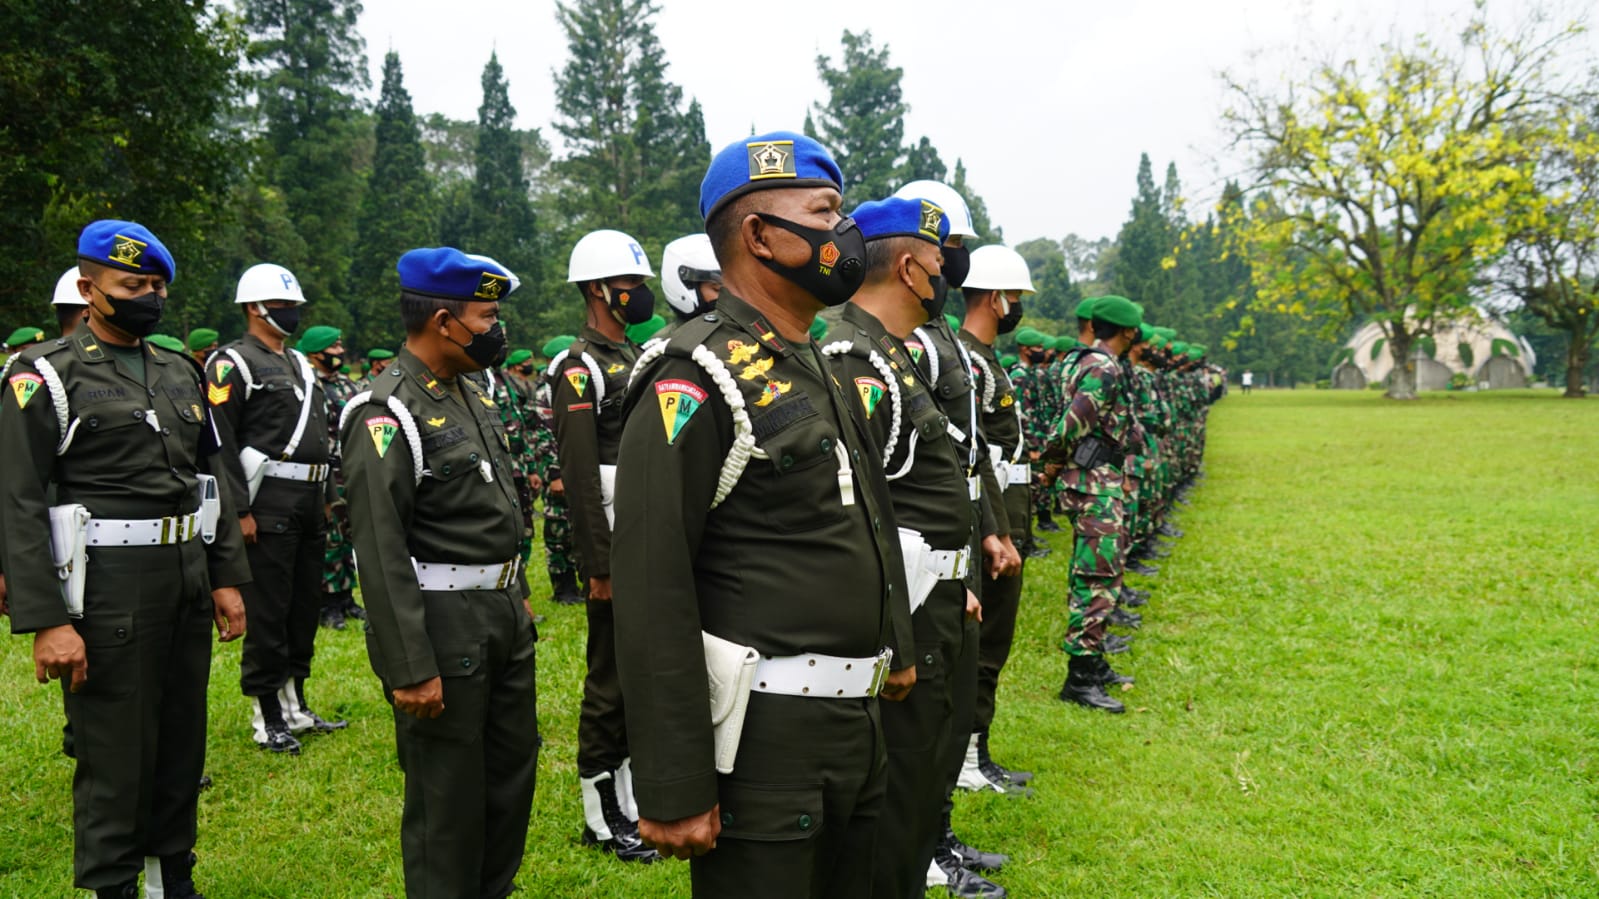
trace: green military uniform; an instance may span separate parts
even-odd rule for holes
[[[328,524],[322,574],[325,614],[337,614],[336,620],[341,622],[346,613],[360,611],[353,598],[356,581],[354,551],[349,535],[349,525],[342,457],[338,442],[338,422],[345,406],[361,389],[351,378],[339,372],[328,374],[319,370],[317,374],[326,400],[330,447],[331,480],[335,493],[332,519]]]
[[[529,438],[531,430],[528,420],[531,410],[529,392],[524,382],[512,372],[509,362],[505,369],[497,373],[485,369],[490,393],[500,411],[502,426],[507,436],[510,456],[514,466],[516,490],[522,513],[523,525],[521,533],[519,556],[525,566],[531,554],[533,501],[529,478],[534,472],[533,447]]]
[[[632,366],[638,356],[638,347],[625,340],[613,341],[591,327],[585,327],[564,356],[552,364],[552,410],[566,500],[571,515],[579,566],[585,580],[611,577],[613,559],[608,490],[601,482],[615,473],[623,425],[622,412]],[[577,767],[580,778],[593,778],[621,770],[629,756],[623,697],[617,678],[613,607],[610,602],[591,600],[585,604],[588,624],[587,667],[579,725]]]
[[[883,707],[883,726],[889,754],[889,785],[884,824],[878,835],[880,863],[873,871],[873,895],[900,896],[919,894],[942,832],[942,810],[951,785],[946,775],[949,742],[957,731],[962,755],[970,728],[970,703],[964,720],[954,718],[963,686],[955,681],[966,673],[954,666],[965,656],[976,662],[976,638],[969,631],[965,610],[975,516],[971,511],[966,451],[951,440],[949,419],[931,396],[937,385],[915,364],[906,343],[886,331],[879,320],[851,302],[829,324],[827,351],[836,378],[856,391],[875,445],[883,456],[895,518],[900,528],[915,530],[934,551],[965,554],[967,571],[948,571],[912,615],[918,680],[906,701]]]
[[[438,379],[409,350],[402,350],[366,396],[353,400],[340,429],[353,538],[360,561],[360,583],[368,614],[367,651],[386,692],[442,678],[444,713],[429,721],[395,710],[396,744],[406,779],[401,837],[408,897],[503,896],[511,889],[524,849],[538,754],[534,628],[524,608],[527,590],[517,556],[522,521],[507,444],[496,405],[471,378]],[[492,583],[454,590],[448,577],[422,584],[418,563],[427,563],[434,579],[449,567],[465,576],[489,569]]]
[[[701,630],[775,658],[817,654],[852,658],[863,671],[884,646],[896,651],[894,667],[912,665],[914,644],[893,515],[880,474],[882,463],[847,397],[811,342],[790,345],[752,306],[725,290],[713,311],[682,325],[636,378],[620,452],[616,541],[630,550],[614,557],[617,639],[640,815],[657,820],[677,820],[720,805],[721,829],[716,849],[691,861],[695,896],[852,897],[868,895],[886,775],[879,702],[870,695],[783,694],[757,676],[732,774],[719,775],[714,765]],[[689,357],[699,349],[715,356],[720,380]],[[746,464],[733,479],[723,475],[736,445]]]
[[[204,544],[191,517],[199,505],[198,480],[216,446],[199,376],[189,361],[143,343],[127,348],[106,344],[86,326],[73,336],[28,349],[13,361],[0,401],[0,518],[13,633],[24,634],[71,623],[85,642],[89,677],[79,692],[63,691],[67,716],[75,737],[77,765],[73,778],[74,880],[79,888],[108,891],[135,882],[148,857],[188,861],[196,839],[198,786],[204,767],[213,589],[246,584],[250,575],[230,497],[225,495],[214,543]],[[90,541],[82,618],[68,618],[52,556],[47,507],[76,503],[104,523],[162,521],[156,538],[135,544]]]
[[[289,347],[278,353],[257,337],[249,334],[217,351],[206,363],[207,396],[221,441],[221,486],[241,515],[255,516],[257,540],[246,547],[254,581],[243,591],[250,622],[241,659],[241,691],[255,703],[255,741],[268,744],[276,715],[293,732],[336,728],[339,724],[319,724],[305,698],[305,681],[310,675],[322,599],[322,572],[327,530],[326,507],[336,498],[327,474],[332,452],[326,399],[304,355]],[[253,501],[240,453],[249,448],[268,458]]]

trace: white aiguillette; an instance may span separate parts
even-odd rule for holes
[[[716,770],[722,774],[730,774],[733,770],[756,669],[760,656],[754,648],[742,645],[702,632],[703,645],[709,686],[710,714],[713,727]]]

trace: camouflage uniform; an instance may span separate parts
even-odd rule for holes
[[[1062,647],[1075,657],[1100,654],[1105,628],[1105,618],[1115,607],[1122,581],[1122,560],[1118,542],[1125,528],[1123,458],[1121,453],[1089,470],[1069,461],[1084,439],[1093,437],[1117,447],[1126,446],[1133,431],[1121,364],[1105,351],[1092,348],[1070,350],[1063,364],[1063,396],[1069,398],[1054,441],[1068,462],[1059,479],[1075,534],[1069,590],[1069,623]]]
[[[530,477],[535,473],[534,452],[529,437],[532,428],[527,421],[532,412],[530,392],[523,379],[509,371],[490,372],[491,397],[497,405],[508,440],[509,456],[513,469],[513,478],[522,516],[523,526],[519,542],[521,559],[524,564],[530,559],[533,531]]]
[[[578,567],[570,515],[564,497],[551,494],[550,484],[562,477],[558,449],[552,429],[551,392],[549,384],[541,379],[536,394],[536,416],[539,423],[533,436],[534,454],[542,480],[543,532],[547,569],[552,586],[559,588],[564,583],[575,579]]]
[[[323,559],[322,588],[324,594],[323,615],[340,624],[345,613],[360,611],[353,598],[356,581],[354,550],[350,537],[344,478],[341,461],[342,453],[338,441],[338,423],[346,403],[362,389],[347,376],[336,372],[330,376],[318,371],[318,376],[327,401],[331,454],[330,459],[331,475],[336,491],[332,520],[329,524]]]

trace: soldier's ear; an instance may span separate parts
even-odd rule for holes
[[[760,259],[773,260],[775,256],[766,238],[766,224],[757,214],[750,213],[745,215],[740,224],[740,234],[746,249],[753,256]]]

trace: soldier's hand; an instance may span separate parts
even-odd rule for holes
[[[53,679],[69,678],[69,690],[77,693],[87,678],[88,667],[84,642],[72,625],[61,625],[36,632],[33,649],[36,678],[42,685]]]
[[[966,615],[970,618],[974,618],[977,622],[981,623],[983,619],[982,614],[982,604],[974,593],[969,590],[966,593]]]
[[[1007,561],[1001,572],[1001,576],[1014,576],[1021,573],[1022,567],[1022,559],[1010,536],[1004,536],[1000,541],[1007,555]]]
[[[562,478],[555,478],[549,482],[549,492],[552,497],[564,497],[564,484]]]
[[[997,536],[991,535],[982,539],[981,545],[982,551],[988,563],[988,578],[993,579],[1002,576],[1008,560],[1003,545]]]
[[[529,487],[531,492],[537,493],[543,489],[543,481],[538,475],[529,475]]]
[[[7,592],[6,582],[4,574],[0,574],[0,618],[8,615]]]
[[[257,524],[253,514],[247,513],[239,518],[239,524],[241,533],[243,540],[246,544],[255,544],[257,541]]]
[[[213,615],[220,642],[230,642],[238,639],[244,635],[246,628],[246,612],[240,591],[234,587],[225,587],[212,590],[213,606]]]
[[[612,595],[611,578],[592,577],[588,582],[589,594],[588,599],[595,601],[612,601]]]
[[[433,719],[439,717],[445,709],[442,692],[442,683],[440,677],[436,676],[431,679],[410,687],[393,689],[392,693],[394,705],[402,711],[420,719]]]
[[[912,664],[901,670],[889,672],[879,694],[880,699],[891,701],[903,701],[908,695],[911,689],[916,684],[916,666]]]
[[[656,849],[662,856],[680,859],[703,855],[715,848],[721,828],[719,804],[706,812],[673,821],[663,822],[641,816],[638,822],[640,836],[644,843]]]
[[[1041,480],[1042,486],[1046,488],[1052,488],[1054,485],[1063,467],[1060,463],[1051,462],[1045,465]]]

